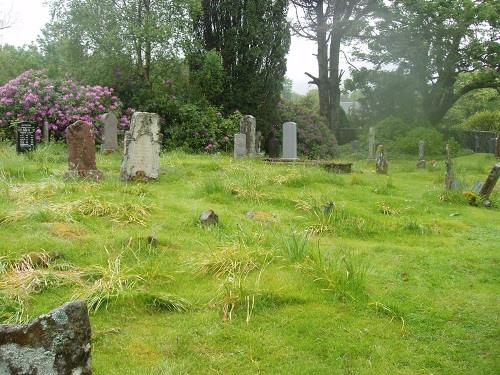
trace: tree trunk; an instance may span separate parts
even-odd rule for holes
[[[145,19],[146,37],[145,43],[144,70],[144,80],[147,85],[151,86],[150,76],[151,72],[151,58],[152,44],[150,34],[151,13],[150,0],[144,0]]]
[[[318,22],[317,29],[317,44],[318,52],[317,56],[318,66],[318,87],[320,110],[320,115],[328,120],[330,115],[329,86],[328,57],[327,28],[326,18],[323,9],[323,1],[318,1],[316,8],[316,13]]]
[[[329,127],[338,136],[337,132],[340,127],[340,99],[341,95],[340,86],[342,75],[342,73],[339,68],[340,62],[340,51],[342,35],[338,30],[333,30],[330,36],[330,91],[330,106]]]

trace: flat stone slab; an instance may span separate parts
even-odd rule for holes
[[[26,325],[0,325],[0,375],[91,375],[91,331],[87,308],[85,301],[74,301],[65,304],[47,314],[42,315]]]
[[[352,163],[342,163],[324,160],[310,160],[292,159],[272,158],[263,159],[268,163],[279,164],[294,164],[312,166],[320,166],[328,171],[338,173],[351,173],[352,169]]]

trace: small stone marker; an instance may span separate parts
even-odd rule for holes
[[[256,150],[256,121],[254,117],[250,115],[244,115],[240,122],[240,133],[246,134],[246,155],[250,157],[255,156]]]
[[[485,200],[488,200],[496,185],[500,176],[500,163],[496,163],[490,172],[486,180],[479,193]]]
[[[160,170],[160,159],[161,141],[159,121],[159,117],[156,113],[139,112],[135,112],[132,117],[130,130],[125,133],[124,148],[124,155],[121,168],[121,178],[126,181],[131,180],[151,180],[158,179]]]
[[[257,131],[256,134],[256,139],[255,144],[256,154],[260,154],[261,152],[262,134],[260,131]]]
[[[500,157],[500,132],[498,135],[497,133],[495,148],[495,155],[496,157]]]
[[[426,162],[424,154],[425,152],[425,141],[421,140],[418,145],[419,147],[419,154],[418,159],[416,164],[417,168],[425,168],[426,166]]]
[[[102,135],[103,139],[103,142],[101,146],[101,152],[107,154],[112,153],[118,150],[118,140],[117,133],[118,119],[114,113],[110,112],[105,114],[100,118],[103,124],[103,131]]]
[[[353,140],[351,143],[351,151],[352,153],[356,153],[359,152],[359,140]]]
[[[103,178],[102,172],[98,170],[96,166],[95,143],[94,136],[92,132],[92,125],[82,121],[78,121],[68,127],[66,131],[66,139],[68,150],[68,158],[69,170],[66,174],[66,178],[88,178],[98,180]]]
[[[374,127],[370,127],[369,129],[368,142],[368,159],[370,160],[374,160],[375,158],[375,129]]]
[[[275,132],[271,132],[267,141],[267,149],[269,158],[279,158],[279,141],[276,137],[274,133]]]
[[[42,134],[44,143],[48,144],[50,140],[50,132],[49,128],[48,123],[47,121],[44,121],[42,130]]]
[[[91,375],[91,330],[86,303],[85,301],[74,301],[65,304],[47,314],[41,316],[26,325],[0,325],[0,375],[67,375],[71,374],[86,375]]]
[[[234,159],[239,159],[244,157],[247,155],[246,140],[246,134],[242,133],[236,133],[234,136],[234,151],[233,155]]]
[[[283,154],[282,158],[286,160],[297,160],[297,126],[295,122],[285,122],[283,125]]]
[[[34,124],[27,122],[19,122],[16,127],[16,149],[17,153],[22,153],[36,149],[36,127]]]
[[[446,152],[447,156],[445,162],[445,190],[450,190],[453,188],[454,184],[454,180],[453,165],[451,157],[451,153],[450,149],[449,144],[446,144]]]
[[[381,174],[387,174],[388,172],[388,164],[384,151],[384,145],[380,145],[377,147],[376,166],[376,173]]]
[[[203,211],[199,218],[199,222],[203,225],[208,226],[217,225],[218,223],[218,215],[212,210]]]

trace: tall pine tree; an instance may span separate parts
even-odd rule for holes
[[[224,94],[221,98],[221,104],[229,111],[237,109],[246,114],[251,114],[257,117],[260,129],[266,130],[278,120],[278,104],[286,70],[286,57],[290,44],[290,32],[287,17],[288,4],[287,0],[202,0],[202,12],[197,21],[196,29],[205,51],[215,50],[219,52],[222,58],[222,62],[227,78],[225,84]]]

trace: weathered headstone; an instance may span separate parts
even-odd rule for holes
[[[488,200],[496,185],[500,176],[500,163],[496,163],[490,172],[486,180],[479,193],[484,199]]]
[[[103,123],[102,134],[103,142],[101,146],[101,152],[106,153],[110,153],[114,152],[118,150],[118,139],[117,135],[118,119],[114,113],[110,112],[105,114],[101,117],[101,122]]]
[[[475,135],[474,138],[474,148],[475,146],[474,152],[480,152],[481,148],[480,150],[480,140],[478,135]]]
[[[295,122],[285,122],[283,125],[283,149],[282,158],[286,160],[297,160],[297,126]]]
[[[240,124],[240,133],[246,134],[246,154],[251,157],[255,155],[256,151],[256,121],[254,117],[250,115],[246,115],[241,118]]]
[[[34,124],[27,122],[19,122],[16,127],[16,149],[17,153],[22,153],[36,149],[36,127]]]
[[[42,131],[43,140],[45,144],[48,144],[50,140],[50,131],[49,126],[47,121],[44,121]]]
[[[234,151],[233,155],[234,159],[238,159],[246,156],[247,154],[246,141],[246,134],[242,133],[236,133],[234,136]]]
[[[217,225],[218,223],[218,215],[212,210],[203,211],[199,218],[200,225],[201,224],[207,226]]]
[[[121,178],[126,181],[131,180],[145,180],[158,179],[160,171],[160,161],[161,141],[159,121],[159,117],[156,113],[139,112],[135,112],[132,117],[130,130],[125,133],[124,148],[124,155],[121,168]]]
[[[356,153],[359,152],[359,140],[353,140],[351,143],[351,151],[352,153]]]
[[[85,301],[74,301],[65,304],[47,314],[41,316],[26,325],[0,325],[0,375],[6,375],[77,375],[91,375],[91,330],[86,303]]]
[[[275,132],[271,132],[267,140],[267,149],[269,158],[279,158],[279,150],[280,146],[279,141],[276,137],[274,133]]]
[[[66,177],[71,178],[88,178],[98,180],[102,179],[103,175],[101,171],[97,170],[96,163],[95,139],[92,130],[92,125],[82,121],[78,121],[66,128],[66,139],[68,150],[68,158],[69,170],[66,174]]]
[[[255,150],[257,154],[260,154],[261,152],[262,137],[262,133],[259,131],[256,132]]]
[[[369,129],[368,142],[368,159],[372,160],[375,159],[375,129],[374,127],[370,127]]]
[[[384,145],[380,145],[377,147],[376,164],[376,172],[379,174],[387,174],[388,172],[388,164],[387,160],[385,156]]]
[[[445,162],[445,190],[450,190],[453,188],[454,184],[454,180],[453,165],[451,157],[451,152],[449,144],[446,144],[446,154],[447,154]]]
[[[418,145],[419,149],[419,153],[417,162],[416,164],[417,168],[424,168],[426,167],[425,152],[425,142],[422,140],[420,140]]]

